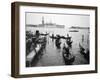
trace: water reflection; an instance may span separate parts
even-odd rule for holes
[[[67,32],[67,30],[64,34],[64,30],[63,31],[64,35],[63,33],[62,35],[62,30],[58,33],[56,30],[52,30],[55,32],[49,31],[49,32],[44,30],[44,31],[40,29],[39,30],[35,28],[35,29],[31,27],[32,28],[28,27],[27,32],[28,30],[26,40],[26,65],[27,67],[38,66],[52,66],[69,65],[74,65],[85,64],[89,64],[89,36],[88,29],[83,30],[81,29],[77,32]],[[46,33],[43,33],[44,32]],[[55,33],[57,34],[54,34]]]

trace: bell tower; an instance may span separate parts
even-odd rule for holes
[[[44,17],[42,17],[42,23],[44,26]]]

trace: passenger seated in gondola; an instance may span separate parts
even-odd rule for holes
[[[57,39],[56,37],[57,42],[61,43],[60,42],[60,35],[57,35]]]
[[[68,57],[70,53],[69,48],[70,47],[66,47],[64,43],[63,51],[64,49],[64,55],[65,53],[67,57]]]
[[[58,35],[57,34],[56,42],[55,43],[58,49],[59,47],[60,49],[60,44],[61,44],[60,40],[60,36]]]
[[[40,35],[39,30],[36,30],[35,35],[34,34],[35,39],[33,39],[34,43],[38,43],[39,41],[39,37]]]
[[[52,34],[52,43],[54,40],[54,34]]]
[[[70,41],[71,40],[71,36],[70,38],[68,33],[67,36],[67,40]]]
[[[36,42],[39,38],[40,34],[38,30],[37,29],[33,37],[32,38],[32,42],[35,43],[36,43]]]
[[[36,30],[36,34],[35,32],[36,37],[39,37],[40,33],[39,34],[39,30]]]
[[[70,38],[68,33],[67,35],[66,42],[70,48],[71,46],[72,48],[72,42],[74,41],[71,40],[71,36]]]
[[[66,65],[72,65],[73,61],[74,63],[75,57],[76,56],[72,55],[72,53],[70,53],[69,47],[66,47],[64,43],[63,52],[63,57]]]

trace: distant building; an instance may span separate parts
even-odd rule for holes
[[[42,21],[41,22],[43,23],[36,25],[30,24],[26,24],[27,26],[36,27],[40,27],[53,28],[64,28],[65,26],[64,25],[60,25],[55,23],[49,22],[50,23],[45,23],[44,18],[45,17],[42,17]]]
[[[77,26],[73,26],[69,28],[72,29],[91,29],[88,27],[81,27]]]

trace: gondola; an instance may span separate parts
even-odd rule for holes
[[[50,38],[54,39],[58,39],[57,38],[56,36],[50,36]]]
[[[63,47],[63,52],[62,52],[65,64],[68,65],[72,65],[75,60],[75,56],[70,53],[71,52],[66,52],[66,51]]]
[[[58,49],[60,49],[60,43],[61,45],[60,39],[56,39],[55,44]]]
[[[60,46],[61,42],[57,42],[59,43],[56,43],[56,46],[59,50],[60,48]]]
[[[85,50],[85,48],[83,48],[79,43],[80,51],[80,52],[89,63],[89,50]]]
[[[66,42],[69,47],[73,47],[72,46],[73,41],[66,41]]]

